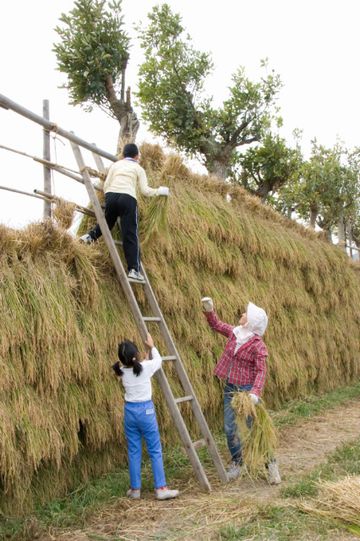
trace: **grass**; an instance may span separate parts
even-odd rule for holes
[[[98,510],[104,505],[108,504],[117,498],[125,494],[128,487],[128,473],[125,469],[102,476],[85,484],[62,499],[58,499],[48,503],[48,505],[38,506],[32,516],[24,519],[12,518],[0,518],[0,539],[7,539],[11,541],[31,541],[35,533],[46,531],[48,527],[57,528],[64,528],[74,526],[81,527],[84,523],[87,517]]]
[[[312,472],[305,476],[299,481],[290,486],[283,489],[281,493],[284,498],[293,498],[312,497],[316,495],[318,491],[317,484],[320,480],[334,480],[349,475],[360,475],[360,440],[341,447],[328,457],[327,462],[316,467]]]
[[[309,418],[322,412],[336,407],[352,399],[360,398],[360,382],[352,385],[336,389],[322,395],[310,395],[304,399],[291,401],[287,403],[277,412],[272,412],[272,416],[274,423],[277,428],[281,428],[287,426],[291,426],[304,420],[304,418]]]
[[[218,538],[222,541],[296,541],[308,541],[315,538],[317,541],[329,539],[329,533],[338,531],[336,526],[328,521],[306,515],[295,509],[279,506],[269,506],[262,510],[255,519],[240,527],[228,526],[220,530]]]

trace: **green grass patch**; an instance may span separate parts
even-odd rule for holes
[[[293,508],[278,506],[270,506],[261,510],[259,514],[244,525],[240,527],[230,525],[223,528],[219,531],[219,540],[224,541],[307,541],[311,539],[315,539],[319,541],[328,539],[329,533],[338,531],[336,526],[328,521],[307,515]]]
[[[285,404],[283,406],[280,410],[272,413],[272,417],[275,425],[279,428],[293,425],[301,421],[305,418],[309,418],[322,412],[336,407],[352,399],[360,398],[360,382],[353,385],[339,388],[322,395],[311,395],[301,400],[292,401]]]
[[[345,444],[328,457],[327,462],[316,467],[312,472],[305,476],[299,481],[288,487],[284,488],[281,492],[282,496],[288,498],[314,497],[318,492],[317,485],[318,481],[323,480],[330,480],[332,481],[347,475],[360,475],[360,439],[350,444]]]

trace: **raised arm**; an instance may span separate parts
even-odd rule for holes
[[[143,195],[148,197],[157,196],[169,196],[169,188],[164,186],[160,186],[159,188],[153,188],[149,186],[146,173],[144,169],[140,165],[138,168],[138,179],[140,190]]]
[[[144,342],[147,349],[148,357],[147,364],[151,367],[150,369],[151,375],[155,373],[161,367],[162,363],[162,358],[157,349],[154,345],[154,342],[149,332],[145,341],[146,342]]]
[[[201,301],[203,306],[204,314],[211,328],[217,332],[227,337],[231,336],[234,327],[230,325],[219,320],[214,310],[213,303],[212,299],[208,297],[204,297]]]

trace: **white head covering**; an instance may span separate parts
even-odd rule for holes
[[[263,335],[267,327],[268,322],[268,318],[266,312],[261,308],[257,306],[251,302],[249,302],[247,308],[247,322],[245,325],[241,325],[234,327],[233,332],[236,338],[235,354],[241,346],[247,342],[256,335],[261,336]]]
[[[254,334],[261,336],[264,334],[267,327],[268,322],[268,318],[266,312],[261,308],[257,306],[251,302],[249,302],[247,308],[247,317],[248,321],[247,326]]]

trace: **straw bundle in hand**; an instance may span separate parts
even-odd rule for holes
[[[262,402],[255,406],[246,392],[239,392],[234,395],[232,402],[232,406],[236,412],[241,439],[243,446],[243,460],[251,477],[257,477],[265,472],[265,466],[274,456],[277,443],[277,433],[270,416]]]

